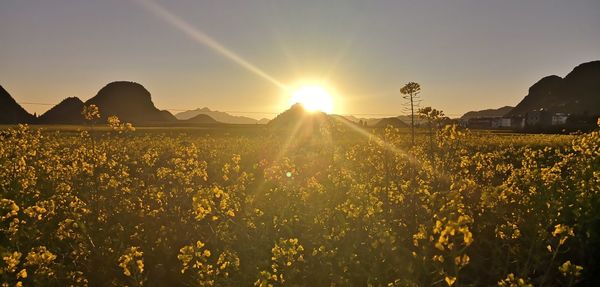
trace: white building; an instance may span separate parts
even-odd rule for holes
[[[568,114],[564,113],[555,113],[552,117],[552,125],[562,125],[566,124],[568,118]]]
[[[494,128],[510,128],[511,126],[511,119],[509,118],[501,118],[497,117],[499,118],[493,118],[492,120],[491,127]]]

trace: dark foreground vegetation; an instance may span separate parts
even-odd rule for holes
[[[572,285],[597,286],[600,282],[600,135],[598,131],[576,136],[544,135],[501,135],[473,133],[451,126],[418,135],[413,147],[408,133],[391,128],[373,132],[356,128],[324,129],[300,136],[274,135],[266,132],[206,134],[192,131],[133,131],[129,126],[113,121],[110,128],[90,131],[49,131],[20,126],[2,131],[0,150],[0,279],[6,286],[268,286],[273,285],[334,286],[568,286]]]

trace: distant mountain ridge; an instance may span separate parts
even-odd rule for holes
[[[94,104],[98,106],[104,122],[108,116],[116,115],[123,121],[138,124],[159,124],[166,123],[170,125],[177,124],[182,119],[190,119],[202,114],[218,122],[233,124],[264,124],[269,123],[270,127],[281,126],[287,116],[295,113],[298,107],[293,107],[289,110],[279,115],[277,121],[265,119],[258,120],[242,116],[234,116],[225,112],[215,111],[205,108],[192,110],[179,113],[175,116],[165,110],[159,110],[152,101],[150,92],[140,84],[134,82],[119,81],[108,84],[99,90],[95,96],[84,102],[74,97],[65,99],[38,118],[30,114],[14,100],[12,96],[0,85],[0,124],[34,123],[47,124],[78,124],[82,122],[81,110],[84,105]],[[529,112],[542,109],[551,113],[564,113],[569,114],[574,118],[578,117],[589,118],[600,115],[600,61],[591,61],[577,66],[563,78],[555,75],[544,77],[530,87],[528,93],[521,102],[513,108],[507,106],[497,109],[490,109],[465,113],[461,119],[479,117],[526,116]],[[356,123],[363,122],[372,127],[383,121],[392,121],[399,125],[398,119],[406,124],[410,124],[410,116],[399,116],[387,119],[377,118],[359,118],[352,116],[344,116],[349,120]],[[208,123],[213,122],[205,117],[198,117],[194,121],[201,123]],[[423,120],[416,116],[415,123],[419,124]],[[320,116],[312,115],[315,119]]]
[[[504,116],[514,108],[510,106],[506,106],[496,109],[488,109],[476,111],[472,111],[468,112],[461,116],[461,119],[466,120],[473,118],[490,117],[502,117]]]
[[[272,120],[265,118],[261,118],[261,119],[257,121],[257,124],[267,124]]]
[[[182,112],[175,114],[175,117],[180,120],[186,120],[194,117],[200,114],[207,115],[219,122],[223,123],[236,124],[262,124],[265,122],[262,120],[258,120],[251,118],[243,116],[235,116],[231,115],[226,112],[216,111],[218,110],[212,110],[207,107],[202,108],[198,108],[194,110],[190,110]]]
[[[14,100],[14,98],[0,85],[0,124],[10,124],[29,123],[33,123],[36,118],[30,114]]]
[[[545,77],[530,87],[528,93],[522,101],[513,109],[506,116],[513,116],[524,115],[528,112],[535,110],[543,109],[552,112],[558,112],[576,115],[596,115],[600,114],[600,61],[593,61],[578,65],[569,73],[564,78],[554,75]]]
[[[376,128],[385,128],[389,126],[395,127],[398,128],[404,128],[409,127],[409,125],[397,117],[391,117],[387,118],[384,118],[380,119],[377,123],[373,125]]]
[[[215,124],[219,123],[218,121],[211,117],[207,115],[203,114],[199,114],[191,118],[185,120],[181,120],[179,121],[184,121],[188,123],[210,124]]]

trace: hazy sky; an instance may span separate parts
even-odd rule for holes
[[[362,1],[254,1],[250,0],[224,1],[173,0],[156,2],[165,10],[149,9],[144,0],[0,0],[0,84],[20,102],[59,103],[64,97],[76,96],[85,101],[96,94],[98,90],[111,81],[124,80],[139,82],[151,92],[155,103],[160,109],[191,109],[204,106],[225,111],[278,112],[285,108],[289,96],[264,75],[286,85],[304,80],[327,81],[337,92],[335,112],[345,114],[403,114],[399,89],[405,82],[416,81],[422,85],[422,106],[434,106],[456,116],[467,111],[516,104],[526,95],[529,86],[544,76],[552,74],[564,76],[579,63],[600,59],[600,0],[552,0]],[[221,45],[256,69],[252,71],[215,50],[215,45]],[[27,111],[40,113],[51,107],[26,104]],[[212,48],[202,43],[207,35],[215,41]]]

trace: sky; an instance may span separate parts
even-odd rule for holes
[[[228,1],[166,0],[0,0],[0,84],[30,112],[40,114],[65,98],[76,96],[84,101],[92,97],[108,82],[124,80],[137,82],[149,89],[156,107],[174,112],[204,107],[255,117],[271,117],[287,108],[291,87],[306,83],[323,83],[334,95],[334,113],[370,117],[405,114],[405,103],[398,90],[408,82],[418,82],[422,87],[420,106],[432,106],[455,118],[468,111],[517,104],[527,93],[528,88],[542,77],[553,74],[564,76],[580,63],[600,59],[600,0],[495,0],[351,1],[232,0]]]

